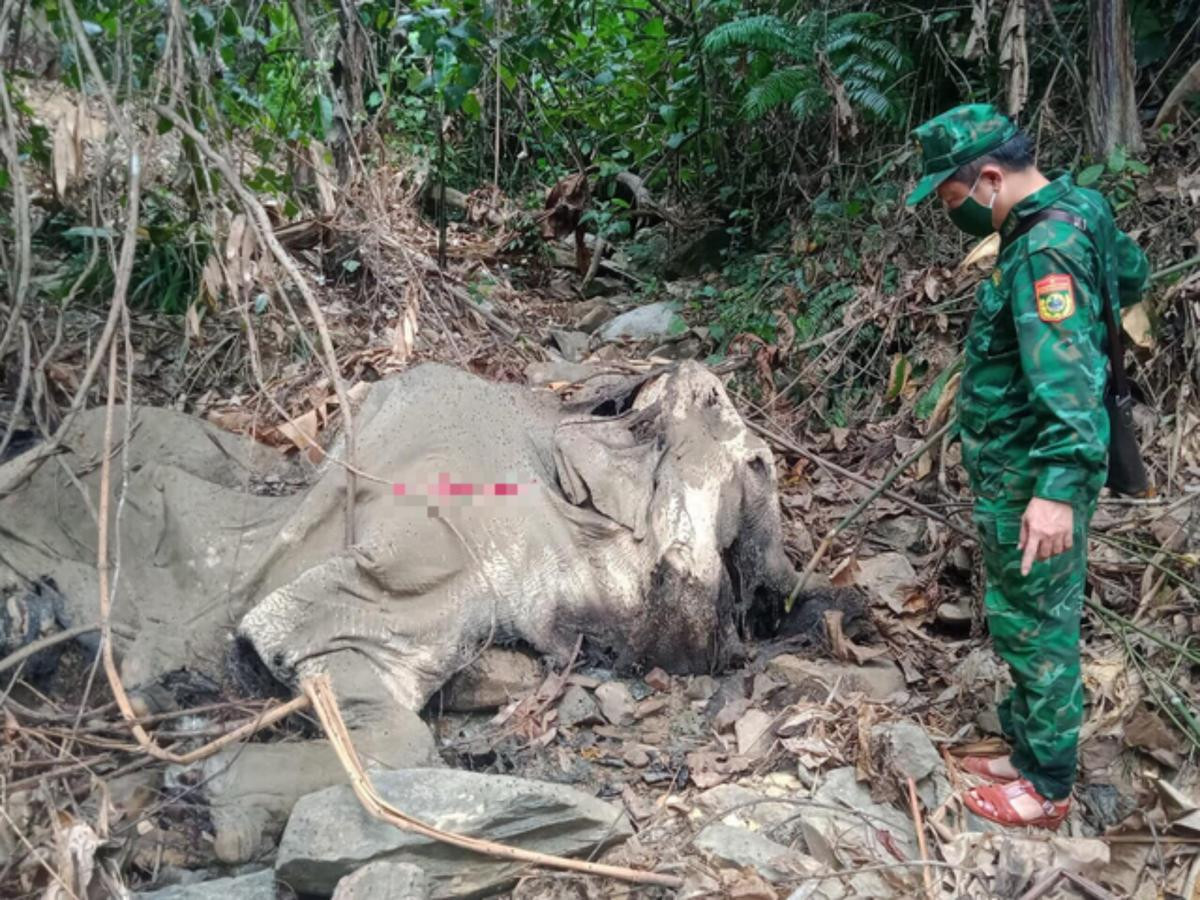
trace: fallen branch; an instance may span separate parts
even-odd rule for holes
[[[1157,280],[1177,273],[1193,267],[1200,266],[1200,254],[1153,272],[1150,276],[1151,280]]]
[[[773,430],[749,421],[748,427],[764,438],[771,441],[781,448],[804,458],[840,476],[868,488],[874,488],[877,484],[868,478],[830,461]],[[882,492],[882,496],[944,525],[968,540],[974,540],[976,536],[973,532],[926,505],[889,489]]]
[[[1195,665],[1200,665],[1200,653],[1185,646],[1173,642],[1139,625],[1131,620],[1093,600],[1085,598],[1084,604],[1105,619],[1109,620],[1110,627],[1114,622],[1123,628],[1131,630],[1159,645],[1174,652]]]
[[[101,625],[98,623],[73,627],[56,633],[21,647],[0,660],[0,674],[32,656],[44,650],[94,631],[100,630]],[[125,639],[131,639],[136,636],[133,631],[122,626],[114,626],[110,629]]]
[[[910,809],[913,820],[919,848],[920,859],[923,864],[923,881],[927,897],[931,900],[935,895],[931,869],[928,864],[929,856],[927,843],[919,805],[915,780],[910,775],[907,780]]]
[[[16,138],[17,124],[10,100],[9,85],[0,66],[0,108],[3,112],[5,126],[0,135],[0,149],[6,160],[12,194],[12,220],[16,258],[10,272],[10,313],[0,337],[0,363],[5,357],[9,344],[16,332],[28,294],[31,266],[31,221],[29,192]],[[6,2],[0,16],[0,33],[6,34],[13,3]],[[0,51],[2,51],[2,37],[0,37]]]
[[[1176,112],[1190,96],[1200,92],[1200,60],[1197,60],[1180,79],[1164,101],[1157,114],[1152,126],[1156,130],[1175,117]]]
[[[679,877],[628,868],[565,858],[517,848],[482,839],[446,832],[410,816],[388,803],[376,792],[354,748],[327,675],[319,675],[302,680],[301,687],[305,697],[309,699],[349,779],[353,791],[366,812],[374,819],[433,840],[493,857],[640,884],[649,884],[678,888],[684,883]]]
[[[156,104],[152,107],[161,116],[171,122],[193,141],[197,149],[216,166],[241,203],[255,227],[259,242],[268,249],[301,294],[318,331],[327,369],[342,412],[346,451],[345,544],[348,548],[355,542],[355,504],[357,491],[355,463],[355,428],[348,394],[324,315],[313,292],[291,256],[281,246],[263,206],[246,187],[227,158],[216,151],[195,127],[170,108]]]
[[[214,741],[186,754],[176,754],[158,747],[137,720],[115,665],[112,638],[108,540],[113,431],[119,346],[115,340],[109,340],[108,377],[104,435],[101,458],[98,513],[97,562],[100,613],[101,655],[105,673],[117,705],[142,749],[157,760],[186,765],[213,754],[223,747],[240,740],[306,706],[307,699],[299,696],[288,703],[263,712],[260,716]],[[132,271],[138,219],[140,184],[138,156],[135,149],[131,157],[128,207],[130,211],[115,274],[110,319],[115,324],[125,311],[125,298]]]
[[[0,459],[2,459],[15,433],[18,416],[25,407],[26,394],[29,384],[32,371],[30,334],[27,324],[22,321],[20,327],[22,337],[21,346],[22,352],[18,388],[10,416],[0,441]],[[0,361],[4,355],[0,353]]]

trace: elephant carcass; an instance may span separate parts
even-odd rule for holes
[[[740,652],[739,627],[753,605],[779,600],[794,585],[795,571],[785,557],[772,454],[744,425],[718,380],[701,365],[687,362],[641,387],[618,416],[569,415],[553,393],[491,382],[431,363],[374,385],[359,415],[358,538],[349,553],[338,549],[346,474],[331,468],[295,511],[269,555],[308,559],[312,566],[265,596],[242,620],[237,632],[276,678],[288,683],[316,671],[328,672],[344,702],[372,704],[379,684],[396,703],[416,710],[489,642],[521,641],[565,661],[580,634],[626,663],[658,665],[675,672],[706,671],[723,665]]]

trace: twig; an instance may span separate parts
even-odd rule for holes
[[[1200,665],[1200,653],[1166,639],[1119,614],[1090,599],[1085,599],[1084,604],[1105,618],[1116,622],[1125,628],[1132,630],[1165,648],[1169,649],[1196,665]]]
[[[304,694],[310,701],[349,779],[353,791],[366,812],[375,819],[433,840],[493,857],[616,879],[641,884],[652,884],[675,888],[682,887],[683,880],[675,876],[559,857],[508,846],[494,842],[444,831],[412,817],[383,800],[374,788],[354,748],[327,675],[319,675],[301,680],[301,687]]]
[[[1150,280],[1157,280],[1193,267],[1200,265],[1200,253],[1198,255],[1156,271],[1150,275]]]
[[[73,627],[56,633],[21,647],[0,660],[0,672],[3,672],[41,651],[86,634],[100,629],[100,623]],[[136,637],[133,631],[122,626],[113,626],[111,630],[128,640]]]
[[[747,422],[748,427],[760,435],[786,450],[803,457],[835,474],[868,488],[875,488],[875,483],[868,478],[830,461],[773,430],[752,422]],[[883,492],[883,496],[946,526],[968,540],[975,540],[975,535],[969,530],[928,506],[889,489]]]
[[[101,458],[98,513],[97,566],[100,610],[101,652],[106,675],[115,700],[125,719],[132,723],[132,731],[140,746],[154,758],[185,765],[207,756],[306,706],[308,701],[302,696],[275,708],[199,749],[182,755],[163,750],[152,741],[145,729],[136,723],[136,718],[116,668],[113,653],[111,619],[111,597],[109,585],[108,535],[111,474],[111,454],[118,360],[118,344],[110,340],[107,394],[103,448]],[[136,241],[140,179],[137,152],[132,151],[130,167],[129,214],[114,282],[110,319],[114,324],[125,308],[125,299],[133,264],[133,251]]]
[[[499,197],[499,180],[500,168],[502,119],[501,112],[502,80],[501,76],[503,39],[503,0],[497,0],[494,8],[496,48],[494,68],[495,83],[494,108],[493,186],[496,196]]]
[[[580,290],[585,290],[595,277],[600,267],[601,260],[606,246],[606,241],[602,236],[597,235],[592,257],[589,262],[587,271],[580,286]]]
[[[1118,900],[1115,896],[1099,885],[1089,880],[1058,866],[1028,890],[1018,900],[1039,900],[1044,897],[1062,880],[1067,880],[1094,900]]]
[[[324,315],[313,292],[293,259],[278,241],[263,206],[246,187],[227,158],[216,151],[196,128],[173,110],[156,103],[153,108],[161,116],[170,121],[194,142],[197,149],[215,165],[249,214],[248,219],[254,224],[259,242],[267,248],[300,292],[318,330],[327,369],[342,411],[346,451],[345,544],[349,548],[355,541],[355,512],[357,485],[355,465],[355,426],[347,391]]]
[[[923,864],[923,879],[927,897],[933,900],[935,895],[931,869],[928,864],[929,856],[927,843],[919,805],[915,780],[910,775],[907,780],[910,809],[914,824],[920,855],[920,859]]]
[[[14,279],[9,285],[12,300],[9,318],[0,337],[0,362],[4,357],[27,298],[31,264],[31,229],[29,192],[16,140],[16,121],[10,100],[9,85],[0,65],[0,106],[4,112],[5,128],[0,138],[0,148],[6,159],[13,199],[12,216],[16,242],[16,254]],[[0,32],[7,32],[8,19],[14,3],[9,0],[0,14]]]
[[[52,438],[21,458],[23,462],[0,487],[0,499],[9,494],[28,478],[45,459],[56,453],[70,425],[82,407],[114,334],[124,305],[112,303],[105,324],[67,412]],[[129,218],[136,226],[140,179],[140,159],[132,136],[111,95],[71,0],[65,0],[62,7],[67,14],[79,48],[108,106],[115,124],[125,140],[130,151],[128,200]],[[121,253],[123,261],[127,252],[131,266],[137,233],[135,227],[126,231]],[[0,93],[7,105],[7,90],[0,72]],[[14,172],[13,183],[18,183]]]
[[[860,515],[872,503],[889,488],[899,475],[943,437],[958,420],[952,417],[909,454],[862,500],[825,536],[802,572],[785,605],[785,610],[790,611],[797,597],[817,565],[831,547],[834,539]]]
[[[24,407],[26,395],[32,370],[31,361],[31,343],[28,325],[23,320],[20,324],[22,339],[21,345],[22,353],[19,381],[15,399],[6,429],[0,441],[0,459],[2,459],[16,429],[17,418]],[[0,361],[4,357],[0,353]]]
[[[11,830],[25,846],[27,850],[50,875],[53,879],[59,883],[64,891],[71,897],[79,900],[78,896],[54,869],[46,861],[41,854],[39,854],[19,827],[13,820],[3,805],[0,805],[0,813],[8,824]]]

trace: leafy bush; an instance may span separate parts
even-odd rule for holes
[[[896,45],[877,35],[880,19],[872,13],[849,13],[830,18],[813,11],[794,23],[769,14],[743,18],[715,27],[704,40],[704,49],[713,55],[736,49],[755,56],[750,61],[753,78],[742,103],[742,113],[752,121],[785,104],[800,123],[831,110],[840,91],[852,105],[887,122],[896,120],[902,107],[892,87],[908,62]],[[783,65],[774,65],[776,56],[786,61]]]

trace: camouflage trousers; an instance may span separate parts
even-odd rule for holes
[[[1087,530],[1095,504],[1074,510],[1073,548],[1046,560],[1035,560],[1028,576],[1021,576],[1020,521],[1026,502],[980,500],[976,502],[974,516],[983,549],[987,586],[984,600],[988,627],[997,653],[1009,666],[1015,686],[998,708],[1002,729],[1012,748],[1011,763],[1044,796],[1055,801],[1069,796],[1075,779],[1078,738],[1083,718],[1083,692],[1080,661],[1080,625],[1086,578]]]

